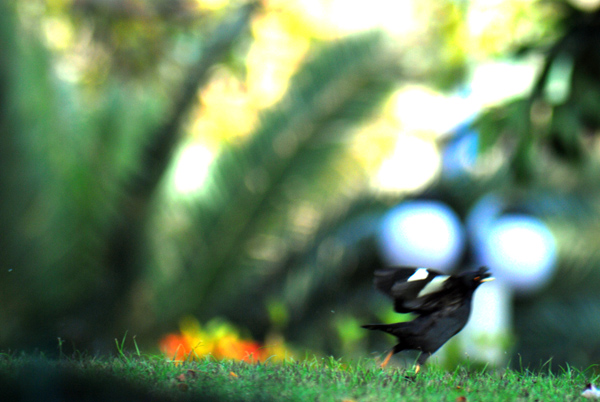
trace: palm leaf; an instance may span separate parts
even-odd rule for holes
[[[193,212],[196,241],[190,247],[194,252],[185,258],[185,269],[166,291],[171,299],[176,289],[180,312],[197,305],[201,318],[223,309],[233,296],[242,299],[248,290],[244,286],[244,281],[251,272],[244,271],[244,261],[248,260],[247,244],[263,227],[265,221],[281,219],[292,203],[286,196],[286,189],[299,177],[308,182],[320,176],[344,147],[348,136],[355,125],[374,113],[393,88],[395,61],[385,58],[384,37],[376,32],[345,39],[322,46],[291,80],[288,93],[280,103],[262,115],[260,126],[242,146],[227,148],[214,164],[205,198],[200,201]],[[193,282],[193,287],[185,285]]]

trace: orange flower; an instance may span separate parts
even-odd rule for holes
[[[278,361],[286,359],[289,352],[286,348],[282,338],[269,338],[266,347],[252,340],[241,338],[237,329],[227,322],[216,319],[211,321],[204,328],[194,317],[186,317],[181,322],[180,329],[182,334],[167,334],[160,342],[160,349],[168,358],[179,362],[189,359],[197,359],[207,355],[211,355],[218,359],[233,359],[252,363],[261,362],[272,358]]]
[[[255,342],[251,341],[242,341],[240,346],[243,351],[244,356],[242,359],[243,361],[252,362],[259,362],[265,360],[264,350],[261,345]]]
[[[172,359],[172,360],[181,361],[185,360],[188,356],[192,348],[189,345],[185,337],[177,334],[167,334],[160,342],[160,347],[161,351]]]
[[[227,335],[217,340],[214,351],[215,357],[221,359],[226,358],[250,362],[255,362],[263,360],[261,345],[256,342],[249,340],[243,340],[231,335]]]

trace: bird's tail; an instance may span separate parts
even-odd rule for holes
[[[392,324],[372,324],[364,325],[361,327],[370,330],[377,330],[392,334],[405,325],[405,323],[396,323]]]

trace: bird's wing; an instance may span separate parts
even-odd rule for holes
[[[405,295],[409,297],[413,292],[415,297],[438,272],[424,268],[403,267],[381,268],[375,272],[374,284],[376,288],[392,298]]]
[[[460,297],[456,297],[450,290],[443,288],[441,290],[404,302],[403,308],[413,313],[422,315],[435,313],[444,309],[454,309],[461,301]]]
[[[431,299],[423,297],[423,292],[427,292],[428,287],[440,279],[443,281],[446,277],[439,272],[431,269],[406,267],[397,267],[380,269],[375,272],[375,287],[393,299],[395,311],[402,313],[408,313],[410,312],[421,313],[424,308],[430,309]]]

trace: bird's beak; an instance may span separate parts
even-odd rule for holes
[[[485,282],[489,282],[495,280],[495,278],[493,277],[487,277],[489,278],[485,278],[480,281],[481,283]]]

